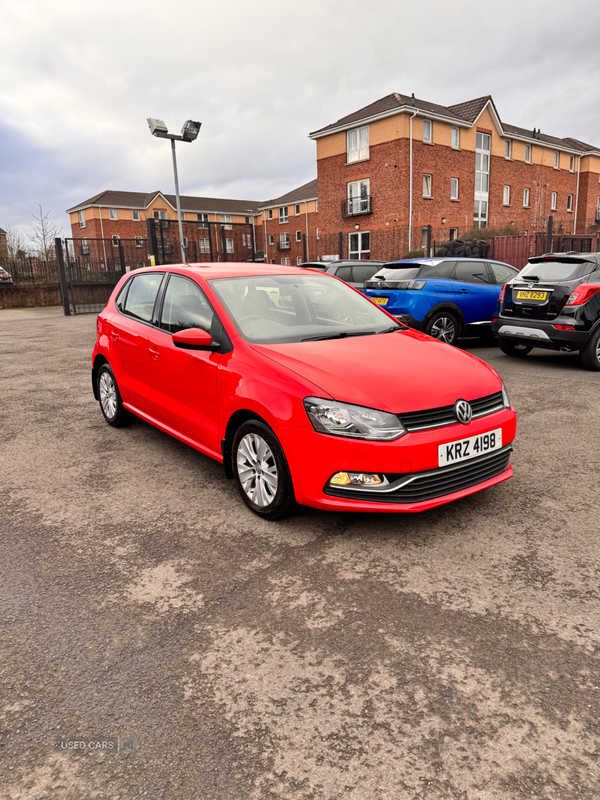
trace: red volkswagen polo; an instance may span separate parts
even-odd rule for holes
[[[289,267],[226,263],[158,267],[137,271],[122,278],[98,319],[92,374],[94,394],[108,423],[118,428],[137,416],[223,464],[226,476],[234,478],[243,501],[262,518],[279,519],[290,512],[295,502],[316,508],[348,511],[415,512],[447,503],[505,480],[511,476],[510,453],[516,430],[516,416],[497,372],[477,358],[404,326],[342,281],[331,276]]]

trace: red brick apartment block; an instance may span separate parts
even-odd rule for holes
[[[269,263],[295,265],[315,258],[316,254],[311,254],[311,248],[319,235],[320,216],[317,187],[317,181],[314,180],[278,198],[268,201],[261,206],[261,224],[263,228],[263,239],[266,243],[265,250],[265,261]],[[304,251],[304,241],[306,241],[306,259]]]

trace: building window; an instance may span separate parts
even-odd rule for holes
[[[365,260],[370,258],[370,233],[365,231],[353,232],[349,234],[349,258],[353,260]]]
[[[269,233],[268,240],[269,245],[273,245],[274,243],[274,235]]]
[[[109,210],[109,219],[112,220],[117,220],[118,218],[117,214],[117,210],[113,208],[112,208],[110,209]]]
[[[120,239],[119,235],[112,235],[111,238],[113,247],[119,247],[119,239]]]
[[[80,228],[86,228],[85,213],[84,211],[80,211],[78,212],[78,216],[79,224]]]
[[[423,143],[432,143],[432,124],[431,120],[424,119],[423,122]]]
[[[421,249],[427,252],[428,246],[428,228],[429,227],[425,226],[421,228],[421,235],[422,233],[421,240],[422,238],[421,245]]]
[[[369,128],[367,126],[356,129],[347,132],[347,163],[364,160],[369,158]]]
[[[572,154],[570,157],[569,168],[570,172],[574,172],[575,170],[575,158]]]
[[[245,216],[245,224],[251,224],[251,218],[249,216]]]
[[[573,196],[574,195],[570,194],[567,197],[567,211],[572,211],[573,207]]]
[[[512,140],[507,139],[505,142],[505,158],[511,160],[512,158]]]
[[[510,203],[510,185],[504,185],[503,192],[503,205],[509,205]]]
[[[316,238],[318,241],[320,237],[319,236],[319,229],[317,226],[316,231]]]
[[[210,245],[209,238],[202,238],[198,240],[199,242],[199,252],[203,254],[211,253],[210,252]]]
[[[282,224],[288,223],[289,218],[288,213],[288,207],[280,207],[278,211],[279,215],[279,223]]]
[[[318,212],[318,198],[315,202],[315,212]]]
[[[458,228],[450,228],[449,231],[449,237],[450,241],[456,240],[458,237]]]
[[[289,233],[285,232],[279,233],[279,249],[290,249],[290,240]]]
[[[228,254],[233,254],[234,252],[234,243],[232,238],[228,238],[224,241],[226,241],[226,251],[224,251]]]
[[[207,224],[209,220],[209,215],[206,213],[198,213],[197,216],[197,220],[199,224],[198,227],[202,229],[207,227]]]
[[[219,217],[219,222],[222,223],[222,229],[227,230],[232,230],[231,220],[231,215],[227,214],[220,214]]]
[[[286,257],[281,259],[281,265],[285,265],[289,266],[290,264],[290,258],[288,257]]]
[[[363,180],[354,181],[347,183],[348,201],[348,214],[351,215],[370,212],[370,182],[368,178]]]
[[[295,204],[295,215],[300,215],[300,204]]]
[[[525,162],[527,163],[531,163],[532,157],[532,149],[531,145],[527,144],[526,143],[525,150]]]
[[[597,201],[596,220],[599,220],[600,218],[600,197],[598,197]]]
[[[555,151],[554,154],[554,169],[559,169],[560,167],[560,155],[559,151]]]
[[[132,220],[135,221],[140,221],[140,214],[139,210],[134,209],[133,211],[132,209]]]
[[[296,242],[300,242],[302,240],[302,236],[301,231],[297,230],[295,234],[295,238]]]
[[[303,262],[303,260],[301,256],[297,256],[296,261],[296,265],[298,266],[302,264]]]
[[[432,197],[432,176],[429,174],[423,174],[423,197]]]
[[[83,255],[87,255],[90,253],[88,239],[84,237],[81,241],[81,251]]]
[[[181,217],[182,221],[186,221],[186,214],[185,212],[181,212]]]
[[[490,135],[476,132],[476,161],[475,184],[475,192],[489,193],[489,171],[490,149]]]
[[[458,200],[459,184],[459,178],[451,178],[450,199]]]
[[[183,247],[186,248],[188,247],[188,239],[187,237],[183,237]]]
[[[166,210],[154,210],[153,215],[155,219],[166,220],[167,218],[167,214]]]
[[[139,248],[143,247],[143,240],[141,236],[134,236],[135,246]]]
[[[273,210],[271,209],[269,209],[267,213],[268,213],[268,220],[272,220],[273,218]]]
[[[451,144],[452,148],[456,149],[460,149],[460,129],[457,127],[452,127],[451,140]]]
[[[525,188],[523,194],[523,207],[529,207],[530,203],[530,190],[529,188]]]
[[[474,205],[474,228],[487,228],[488,208],[488,201],[476,199]]]
[[[551,210],[556,210],[557,208],[557,192],[552,192],[551,195]]]

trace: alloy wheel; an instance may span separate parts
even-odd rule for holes
[[[279,480],[277,468],[274,456],[267,442],[258,434],[251,433],[246,435],[240,440],[237,450],[236,458],[238,475],[243,490],[247,496],[256,506],[264,508],[272,503],[277,492]]]
[[[435,321],[431,327],[431,336],[446,343],[452,343],[455,337],[455,323],[450,317],[440,317]]]
[[[105,371],[100,375],[99,386],[99,394],[101,406],[107,418],[111,420],[115,417],[117,410],[117,399],[116,386],[112,376],[109,372]]]

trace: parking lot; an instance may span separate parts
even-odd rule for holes
[[[535,351],[524,360],[511,360],[489,344],[467,339],[461,345],[499,370],[519,415],[512,481],[421,515],[340,514],[305,509],[278,524],[258,519],[244,506],[218,464],[142,422],[121,430],[107,426],[92,395],[89,358],[95,337],[95,315],[64,318],[55,308],[31,311],[0,311],[0,533],[0,674],[0,797],[12,800],[115,798],[358,800],[498,800],[502,798],[596,798],[600,796],[599,551],[600,398],[598,374],[581,370],[576,355]],[[59,749],[60,737],[135,737],[138,752],[86,754]]]

